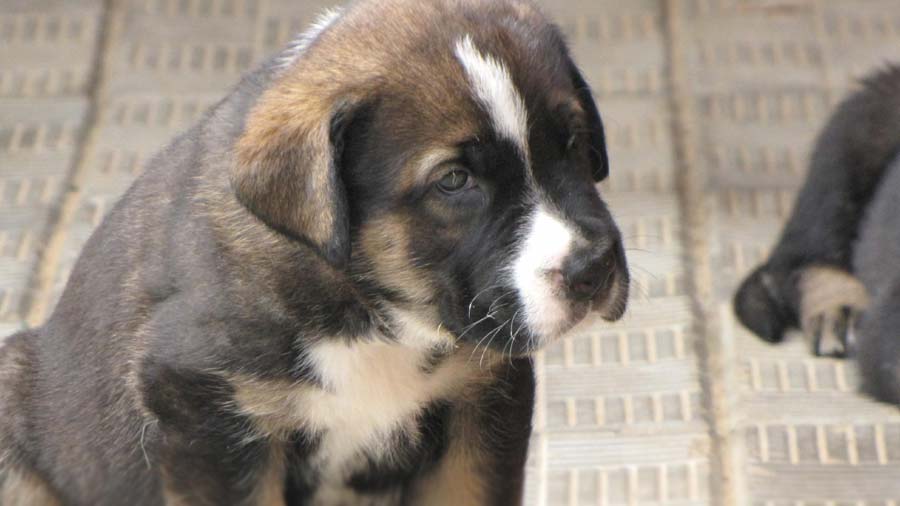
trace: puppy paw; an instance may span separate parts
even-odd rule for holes
[[[860,315],[869,303],[868,294],[863,285],[851,274],[831,267],[809,267],[801,274],[799,286],[801,301],[801,328],[813,354],[818,356],[845,357],[851,353],[854,347],[854,329]]]
[[[855,347],[854,330],[860,313],[857,308],[850,306],[837,306],[815,315],[811,315],[808,323],[809,327],[802,330],[808,339],[812,353],[817,356],[822,356],[842,358],[848,356]]]
[[[784,298],[780,292],[780,278],[774,274],[764,265],[752,272],[741,284],[733,300],[733,309],[739,321],[746,327],[763,340],[774,343],[782,340],[785,332],[790,325],[791,319]]]

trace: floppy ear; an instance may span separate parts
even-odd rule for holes
[[[345,127],[353,109],[352,102],[287,101],[277,95],[273,98],[265,99],[249,114],[243,135],[236,144],[236,163],[231,175],[231,184],[239,202],[269,227],[294,239],[306,243],[335,267],[343,267],[350,259],[350,240],[347,195],[339,173],[340,155]]]
[[[586,116],[589,139],[593,179],[598,182],[603,181],[609,174],[609,164],[606,146],[604,128],[590,88],[583,76],[570,58],[569,62],[570,73],[576,92],[577,99]]]

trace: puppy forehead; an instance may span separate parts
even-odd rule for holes
[[[418,157],[416,168],[420,178],[428,174],[437,162],[460,157],[466,151],[462,144],[489,142],[493,139],[503,141],[502,145],[511,146],[523,167],[528,168],[529,150],[528,111],[523,97],[515,83],[510,68],[503,59],[479,48],[468,33],[454,38],[450,48],[456,64],[454,68],[449,69],[454,76],[446,78],[446,82],[454,84],[454,90],[446,95],[462,99],[464,103],[449,101],[420,104],[415,116],[453,118],[451,122],[443,124],[440,132],[432,131],[430,146],[423,156]],[[428,115],[428,109],[435,106],[443,110]],[[466,107],[470,103],[474,108]]]
[[[495,132],[501,137],[511,141],[524,156],[528,153],[528,116],[526,107],[519,91],[513,81],[508,68],[504,62],[479,50],[475,45],[470,35],[466,34],[455,42],[455,54],[467,77],[476,100],[488,114]]]
[[[403,164],[417,173],[408,175],[420,181],[450,151],[458,149],[461,143],[470,140],[502,139],[512,145],[524,167],[530,166],[529,126],[543,131],[547,98],[560,90],[563,77],[558,64],[564,54],[557,31],[531,2],[518,0],[380,0],[359,2],[341,11],[327,12],[285,55],[292,66],[281,86],[284,95],[304,98],[297,111],[318,104],[326,110],[330,99],[349,93],[360,98],[372,97],[387,107],[377,124],[391,140],[392,151],[398,158],[419,163]]]

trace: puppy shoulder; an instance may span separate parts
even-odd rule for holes
[[[35,371],[32,347],[41,329],[33,329],[20,332],[6,338],[0,346],[0,464],[14,464],[28,459],[25,453],[28,448],[26,444],[27,437],[28,417],[32,411],[31,406],[33,399],[32,388],[34,384],[32,377]]]

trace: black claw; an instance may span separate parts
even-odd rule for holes
[[[828,318],[828,314],[822,314],[814,317],[808,330],[812,345],[812,351],[817,356],[825,356],[837,358],[845,358],[851,353],[850,335],[858,316],[857,310],[849,306],[841,306],[834,311],[833,318]]]
[[[850,320],[852,312],[851,308],[847,306],[842,306],[839,310],[839,317],[835,319],[833,330],[836,336],[838,336],[843,344],[846,344],[846,339],[850,326]]]
[[[823,351],[822,347],[824,323],[824,315],[819,315],[814,317],[811,324],[810,334],[813,354],[817,356],[823,356]]]

